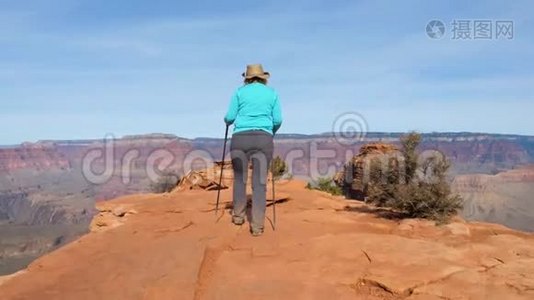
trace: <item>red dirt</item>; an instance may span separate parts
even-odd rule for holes
[[[217,223],[213,210],[216,192],[190,191],[161,195],[136,195],[98,204],[101,213],[93,222],[93,232],[31,264],[26,271],[0,282],[0,299],[273,299],[534,299],[534,236],[508,229],[502,226],[479,223],[466,223],[459,219],[447,226],[437,227],[429,221],[384,219],[381,211],[357,202],[351,202],[316,191],[306,190],[302,182],[292,181],[278,186],[279,195],[288,195],[291,199],[277,205],[277,229],[273,232],[268,223],[265,234],[260,237],[251,237],[246,226],[237,227],[231,224],[228,210],[223,210]],[[223,204],[229,204],[231,190],[222,191]]]

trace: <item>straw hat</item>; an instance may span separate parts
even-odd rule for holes
[[[256,77],[264,79],[268,79],[270,76],[269,72],[265,72],[261,64],[250,64],[252,65],[247,65],[247,67],[246,72],[245,72],[241,75],[247,79],[248,79]]]

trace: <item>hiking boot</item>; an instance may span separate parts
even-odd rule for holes
[[[251,228],[250,231],[252,235],[253,236],[258,237],[256,236],[260,236],[262,235],[264,231],[263,228],[259,229],[255,229]]]
[[[243,225],[245,221],[244,218],[239,217],[235,216],[233,216],[232,219],[232,223],[238,226],[239,226]]]

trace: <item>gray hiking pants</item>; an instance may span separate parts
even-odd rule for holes
[[[234,174],[233,199],[233,218],[238,219],[244,219],[246,215],[247,202],[246,187],[249,161],[252,161],[252,188],[253,192],[252,199],[252,207],[250,217],[251,228],[260,230],[264,228],[264,222],[266,206],[266,187],[269,167],[273,154],[273,136],[266,132],[259,130],[254,130],[235,133],[232,137],[230,149]]]

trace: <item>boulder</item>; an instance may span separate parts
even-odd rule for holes
[[[360,149],[358,155],[354,156],[344,167],[343,170],[337,173],[334,178],[335,183],[339,186],[343,188],[346,197],[361,200],[365,200],[369,184],[371,165],[374,161],[385,167],[390,167],[391,165],[398,166],[402,158],[400,151],[395,145],[384,143],[372,143],[362,146]]]
[[[209,190],[226,189],[232,185],[234,177],[231,161],[216,161],[212,167],[199,170],[193,170],[181,178],[174,191],[191,190]],[[250,163],[249,168],[248,177],[248,183],[252,182],[251,178],[252,172],[252,166]],[[219,186],[219,181],[221,174],[221,166],[222,168],[222,180]],[[271,180],[272,177],[270,173],[268,180]]]

